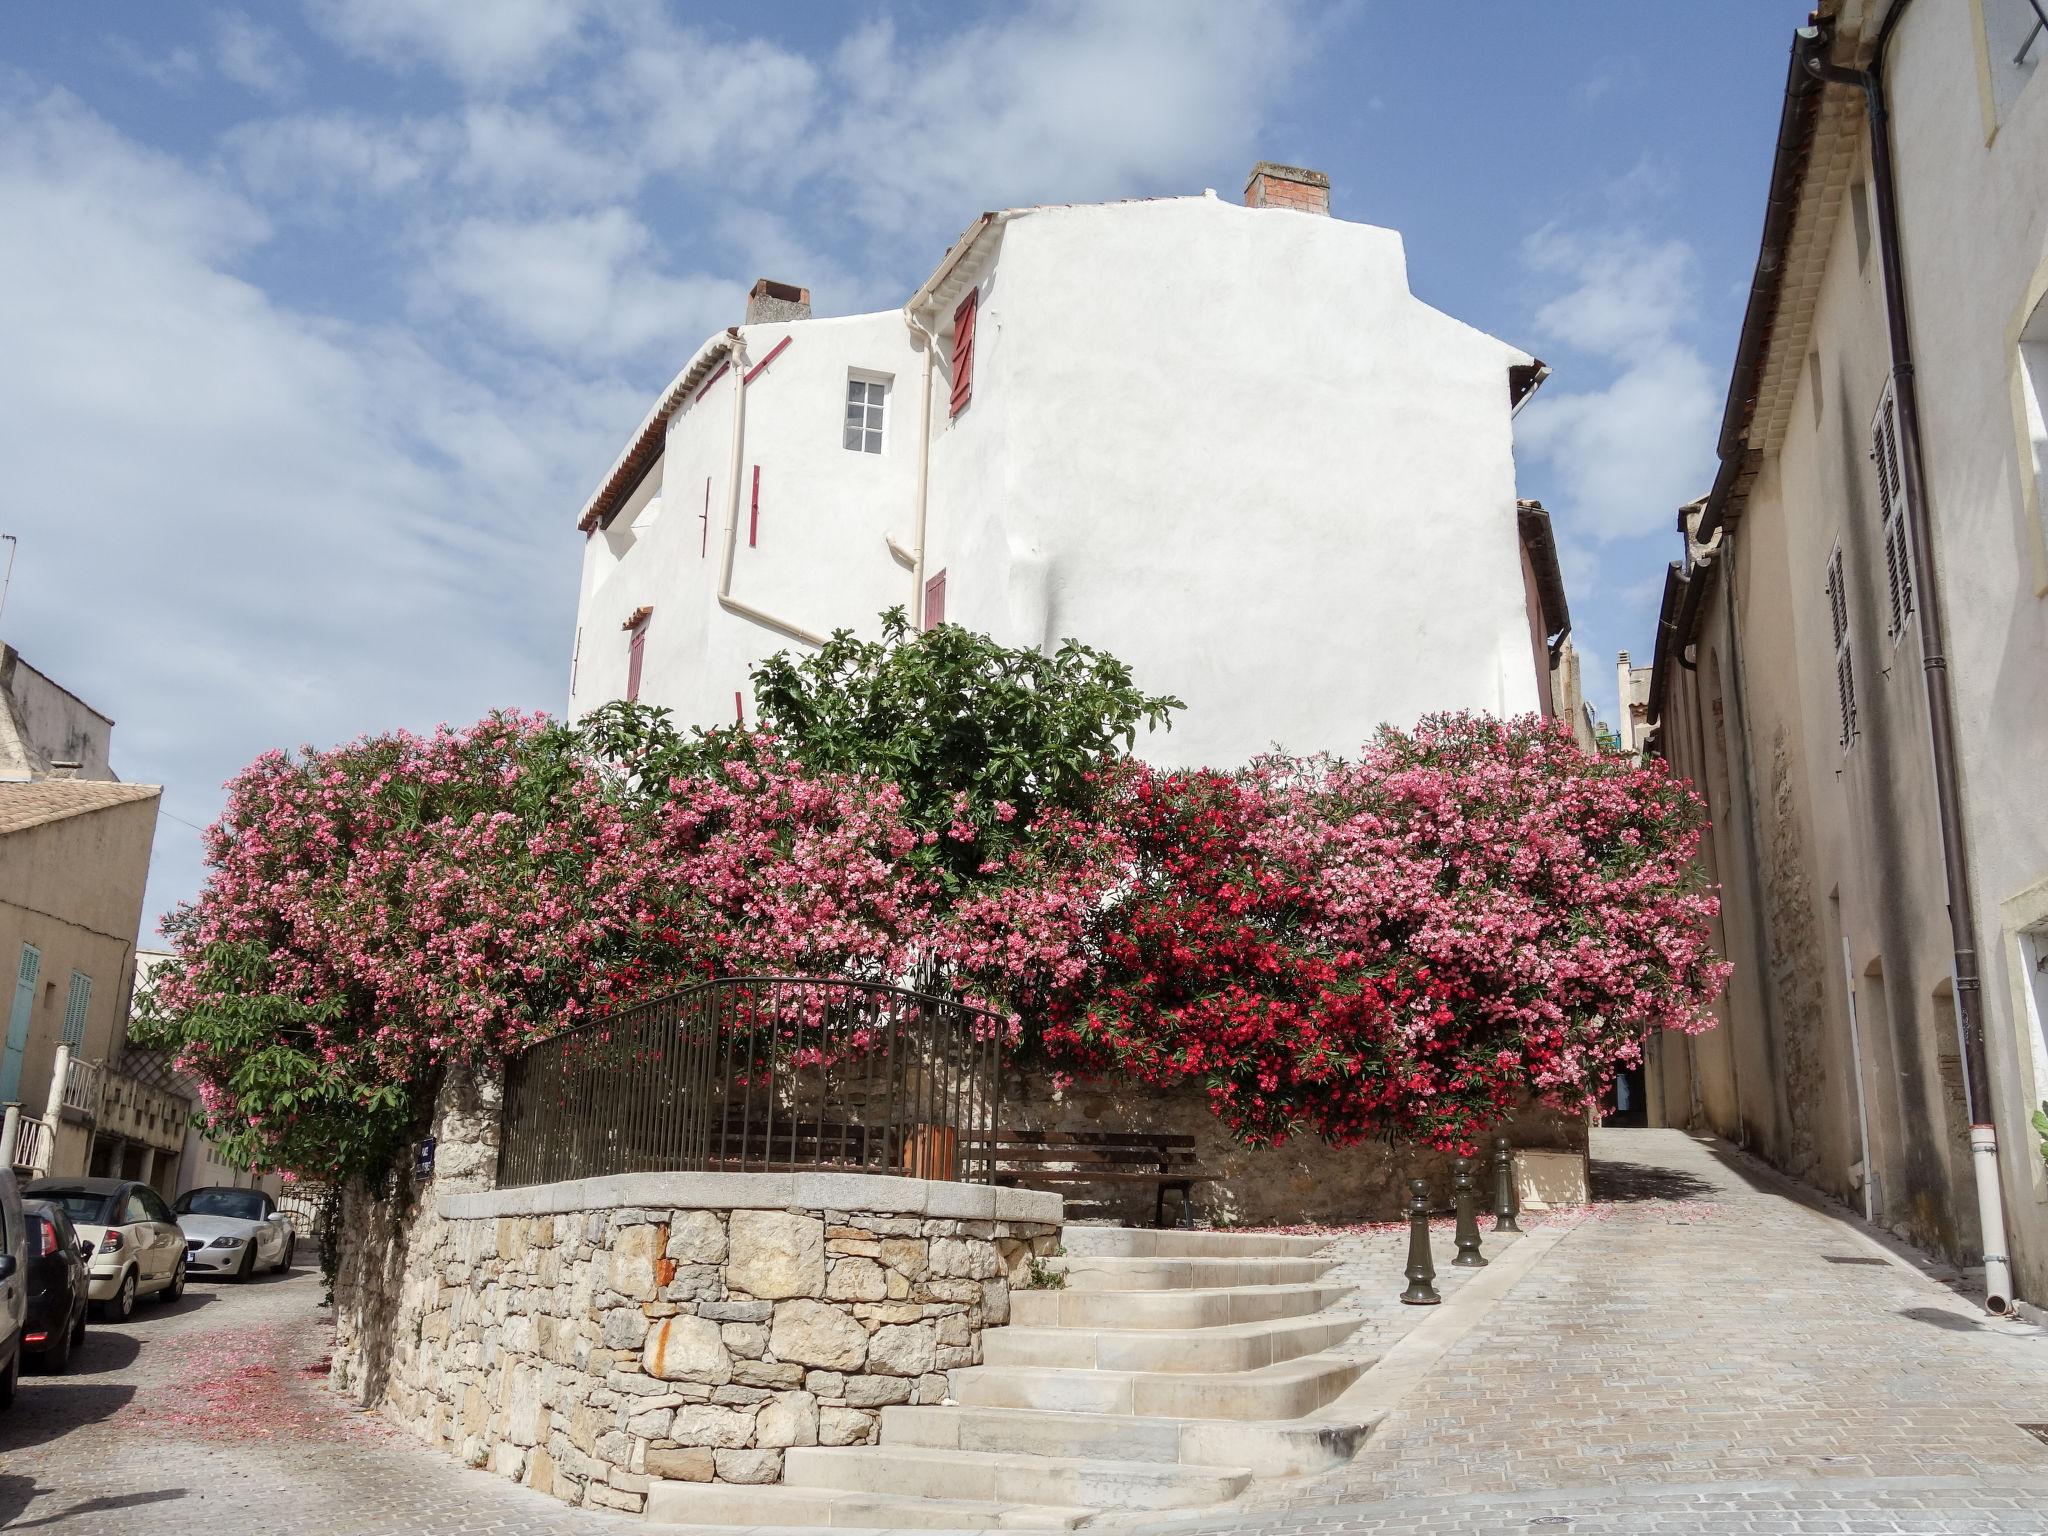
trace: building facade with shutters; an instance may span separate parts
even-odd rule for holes
[[[814,319],[807,291],[763,281],[750,298],[747,323],[711,339],[664,393],[580,514],[585,553],[570,682],[571,716],[624,696],[670,707],[683,723],[713,725],[746,717],[754,664],[843,628],[874,634],[882,610],[902,606],[916,623],[958,622],[1013,645],[1051,646],[1070,636],[1118,655],[1148,688],[1180,695],[1187,711],[1140,749],[1168,763],[1239,763],[1268,748],[1352,751],[1379,725],[1453,707],[1513,712],[1554,709],[1550,672],[1569,622],[1546,518],[1517,506],[1510,417],[1544,375],[1537,360],[1414,299],[1398,232],[1330,218],[1325,177],[1262,163],[1241,206],[1205,196],[1012,210],[979,217],[900,312]]]
[[[1651,745],[1701,789],[1713,823],[1702,864],[1723,889],[1722,940],[1734,968],[1720,1031],[1660,1041],[1649,1079],[1656,1119],[1727,1135],[1913,1240],[1968,1264],[2005,1256],[2022,1298],[2048,1305],[2048,1176],[2029,1117],[2048,1092],[2048,497],[2048,35],[2031,0],[1884,5],[1840,0],[1794,43],[1758,267],[1729,392],[1713,493],[1678,513],[1683,556],[1669,571],[1644,717]],[[1978,1083],[1960,1025],[1971,963],[1984,1041]],[[1875,77],[1891,128],[1875,145],[1865,80]],[[1973,1146],[1973,1123],[1996,1130],[1996,1169]],[[2004,1233],[1986,1230],[1984,1192],[1996,1191]],[[1918,433],[1909,443],[1908,379],[1917,397]],[[1975,916],[1958,944],[1950,908]]]

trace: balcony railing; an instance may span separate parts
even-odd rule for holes
[[[577,1028],[529,1048],[507,1066],[498,1183],[515,1186],[641,1171],[852,1171],[988,1183],[1006,1023],[999,1015],[958,1001],[885,985],[813,978],[741,978],[708,982]]]
[[[101,1064],[86,1061],[74,1056],[69,1060],[61,1098],[62,1109],[90,1123],[100,1119],[107,1069]]]
[[[12,1146],[7,1149],[10,1169],[24,1176],[39,1175],[48,1169],[52,1147],[52,1129],[41,1119],[22,1115],[17,1122]]]

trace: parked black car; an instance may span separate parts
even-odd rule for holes
[[[22,1332],[24,1359],[41,1369],[59,1374],[68,1368],[73,1350],[84,1341],[88,1307],[88,1241],[80,1236],[64,1209],[51,1202],[31,1199],[24,1201],[27,1260],[26,1314]]]

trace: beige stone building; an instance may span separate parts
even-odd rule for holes
[[[1719,440],[1720,469],[1710,494],[1678,514],[1685,554],[1670,567],[1642,723],[1652,746],[1700,787],[1714,824],[1701,861],[1723,890],[1722,943],[1735,968],[1716,1032],[1662,1041],[1649,1076],[1656,1119],[1724,1133],[1918,1243],[1987,1269],[1989,1292],[2048,1302],[2048,1184],[2028,1112],[2048,1096],[2048,797],[2048,544],[2041,515],[2048,476],[2048,177],[2048,37],[2030,0],[1892,3],[1828,0],[1793,46],[1758,263]]]

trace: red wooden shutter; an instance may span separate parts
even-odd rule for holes
[[[925,583],[924,628],[929,630],[945,623],[946,571],[942,569]]]
[[[971,399],[975,325],[978,307],[978,289],[970,289],[955,311],[952,349],[950,415],[957,415]]]
[[[627,701],[637,701],[641,685],[647,624],[644,619],[631,630],[629,646],[629,664],[626,694]]]

